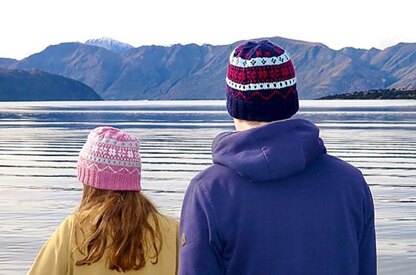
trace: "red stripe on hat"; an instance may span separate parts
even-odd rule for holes
[[[248,84],[283,81],[291,79],[295,77],[295,71],[293,65],[291,61],[282,64],[274,66],[263,66],[243,68],[230,65],[228,67],[227,73],[227,77],[233,82],[245,85]]]

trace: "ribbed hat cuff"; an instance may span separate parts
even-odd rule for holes
[[[227,109],[229,114],[233,117],[239,119],[250,121],[254,121],[267,122],[280,120],[287,119],[293,116],[299,109],[299,104],[298,97],[297,93],[293,94],[289,97],[284,99],[282,98],[276,98],[272,100],[264,101],[253,101],[251,102],[235,98],[231,94],[227,92],[226,94],[227,102]]]
[[[84,166],[78,166],[78,180],[82,183],[89,186],[99,189],[108,190],[131,191],[140,191],[141,189],[140,180],[141,182],[141,174],[137,172],[131,174],[127,173],[116,173],[104,171],[100,171],[95,169],[89,169]]]

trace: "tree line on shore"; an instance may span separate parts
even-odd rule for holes
[[[365,91],[357,91],[350,93],[346,93],[326,96],[318,99],[416,99],[416,89],[397,89],[391,88],[393,89],[376,89]]]

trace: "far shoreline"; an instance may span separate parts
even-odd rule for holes
[[[338,94],[326,96],[316,99],[319,100],[391,100],[416,99],[416,89],[377,89],[379,90],[359,91],[348,93]]]

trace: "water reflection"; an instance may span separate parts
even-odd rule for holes
[[[70,102],[0,103],[0,274],[21,274],[25,272],[42,244],[64,217],[76,208],[82,189],[75,179],[75,163],[80,149],[90,129],[104,124],[118,127],[138,136],[142,140],[143,176],[143,192],[156,202],[162,212],[175,217],[179,217],[182,198],[190,179],[199,171],[211,163],[210,150],[212,139],[220,132],[233,130],[233,125],[224,108],[224,101],[136,102]],[[322,136],[330,153],[348,161],[362,170],[371,187],[375,200],[380,274],[411,274],[416,272],[416,106],[415,101],[302,101],[299,116],[312,120],[320,126]]]

